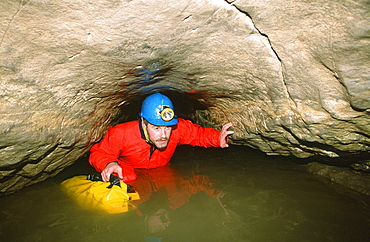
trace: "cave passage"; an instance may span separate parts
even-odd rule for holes
[[[11,193],[54,176],[73,163],[103,137],[109,126],[137,119],[143,97],[159,90],[172,99],[177,117],[188,119],[203,126],[218,129],[227,122],[233,122],[231,143],[255,148],[267,154],[306,158],[314,156],[330,158],[333,164],[343,166],[331,158],[354,157],[345,168],[350,166],[357,170],[347,175],[354,177],[360,172],[367,172],[356,190],[369,194],[368,175],[370,171],[369,153],[370,141],[368,70],[369,42],[368,1],[327,1],[326,5],[318,1],[227,1],[223,0],[201,1],[120,1],[116,0],[84,1],[23,1],[1,1],[0,73],[1,81],[0,156],[5,157],[0,165],[0,193]],[[355,179],[339,177],[335,182],[349,183]],[[358,155],[368,156],[360,161]]]
[[[198,119],[196,113],[197,112],[207,113],[209,108],[210,104],[207,103],[207,94],[202,92],[196,93],[188,93],[166,89],[154,89],[138,97],[136,97],[131,100],[127,100],[127,105],[122,106],[119,112],[115,118],[112,122],[112,126],[113,125],[138,119],[141,108],[142,101],[148,96],[153,93],[158,92],[163,94],[170,98],[174,106],[175,115],[179,118],[189,119],[193,122],[197,122]]]

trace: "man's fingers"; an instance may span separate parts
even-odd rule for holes
[[[227,131],[226,134],[226,136],[232,134],[234,134],[234,131]]]
[[[108,171],[104,171],[101,173],[102,179],[104,182],[108,182],[110,179],[110,173]]]
[[[225,140],[226,143],[228,140],[228,135],[234,134],[234,131],[230,131],[222,133],[221,138],[220,136],[221,140]]]
[[[228,142],[228,135],[234,134],[234,131],[228,130],[232,125],[232,123],[230,122],[223,125],[220,136],[220,144],[221,148],[225,148],[229,147]]]
[[[118,169],[117,174],[119,178],[119,179],[123,179],[123,174],[122,169]]]
[[[111,174],[116,173],[120,177],[118,178],[123,179],[123,175],[122,168],[115,162],[110,162],[112,163],[108,163],[104,170],[101,172],[102,180],[105,182],[109,182]]]
[[[232,125],[232,123],[230,122],[226,124],[222,127],[222,129],[221,134],[223,138],[225,138],[229,135],[234,134],[234,131],[228,130]]]
[[[226,131],[228,129],[232,126],[232,123],[230,122],[226,124],[222,127],[222,131]]]

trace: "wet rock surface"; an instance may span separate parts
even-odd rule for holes
[[[306,166],[308,172],[315,174],[319,176],[327,179],[327,181],[333,182],[342,185],[360,193],[370,196],[370,174],[364,174],[358,171],[355,171],[347,168],[331,166],[314,162],[312,162]]]
[[[232,121],[235,133],[230,141],[234,144],[250,146],[272,155],[295,156],[301,158],[315,156],[336,157],[368,154],[370,139],[369,111],[370,105],[370,47],[369,1],[334,2],[282,1],[165,1],[116,1],[112,0],[88,1],[23,1],[7,0],[0,3],[0,75],[1,81],[0,118],[0,192],[12,192],[56,174],[82,156],[101,138],[109,125],[136,118],[141,100],[148,94],[158,90],[163,91],[173,99],[178,115],[210,127],[220,128],[225,122]]]

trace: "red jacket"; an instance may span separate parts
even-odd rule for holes
[[[133,168],[144,168],[148,169],[166,165],[170,160],[175,151],[177,145],[187,145],[207,147],[220,147],[219,139],[220,131],[210,128],[204,128],[187,120],[182,119],[178,119],[178,124],[174,126],[167,147],[163,150],[155,149],[151,155],[151,149],[152,145],[148,144],[142,136],[139,121],[133,121],[117,125],[109,128],[104,138],[90,149],[91,153],[89,159],[90,164],[99,172],[103,171],[108,163],[116,161],[123,168],[124,181],[134,180],[136,177]]]

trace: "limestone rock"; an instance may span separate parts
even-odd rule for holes
[[[6,0],[0,2],[0,116],[0,179],[2,192],[11,192],[54,175],[86,153],[92,145],[100,139],[109,125],[136,118],[140,102],[147,94],[159,90],[168,93],[177,105],[177,113],[207,126],[219,128],[226,122],[232,121],[235,132],[230,142],[256,148],[272,155],[292,155],[302,158],[313,156],[337,157],[368,153],[370,140],[369,110],[370,106],[370,43],[369,2],[364,0],[330,2],[300,0],[294,1],[228,1],[218,0],[184,1],[172,0],[167,1],[69,0],[54,1],[46,0],[32,0],[26,1]]]

